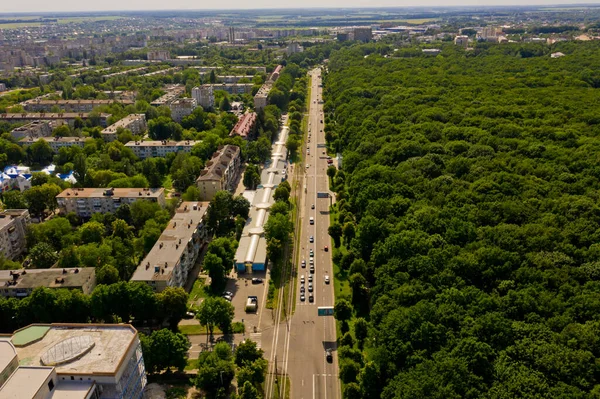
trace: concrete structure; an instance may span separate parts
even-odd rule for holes
[[[294,41],[289,44],[286,49],[286,54],[289,56],[296,53],[300,53],[304,51],[303,47],[297,42]]]
[[[268,95],[272,87],[272,85],[268,82],[264,84],[263,84],[259,90],[254,97],[254,107],[256,111],[258,111],[264,108],[268,105]]]
[[[26,230],[27,226],[30,222],[30,216],[28,210],[24,209],[11,209],[0,212],[0,253],[6,258],[10,260],[18,258],[26,249]]]
[[[34,143],[39,140],[46,141],[50,146],[54,152],[58,152],[60,148],[66,147],[77,146],[83,148],[85,144],[86,137],[56,137],[41,137],[36,139],[32,138],[25,138],[19,141],[18,145],[30,145]]]
[[[184,98],[173,101],[170,105],[172,119],[176,122],[181,123],[182,119],[191,114],[197,106],[196,100],[193,98]]]
[[[208,241],[209,237],[204,220],[205,215],[208,208],[209,202],[183,202],[151,250],[137,268],[130,281],[142,281],[151,286],[155,292],[160,292],[169,287],[183,287],[187,282],[189,271],[193,268],[202,247]]]
[[[217,191],[226,190],[231,191],[235,189],[235,185],[238,177],[241,164],[240,148],[233,145],[220,146],[221,147],[206,164],[204,169],[196,181],[198,187],[200,191],[200,199],[203,201],[211,201],[214,197]]]
[[[230,133],[230,136],[238,135],[245,139],[248,139],[253,137],[256,130],[257,122],[258,118],[256,112],[250,112],[252,113],[247,113],[240,117],[240,118]]]
[[[165,157],[167,154],[181,152],[190,153],[192,148],[196,144],[203,142],[201,141],[171,141],[165,140],[161,141],[157,140],[155,141],[131,141],[125,144],[125,147],[130,148],[138,158],[143,159],[151,157]]]
[[[124,106],[129,105],[133,105],[135,101],[127,100],[118,101],[112,100],[49,100],[34,99],[21,103],[26,111],[33,112],[49,112],[56,107],[62,111],[67,112],[91,112],[94,108],[105,105],[110,105],[116,102],[122,103]]]
[[[233,95],[244,94],[250,94],[254,85],[253,83],[217,83],[213,84],[209,84],[210,87],[211,85],[213,90],[221,90],[225,91],[229,94]]]
[[[9,338],[0,340],[0,398],[6,399],[141,399],[147,382],[141,346],[137,332],[131,325],[91,324],[49,324],[47,325],[31,325],[17,331]]]
[[[34,121],[30,123],[23,126],[16,128],[11,131],[11,136],[16,140],[20,140],[27,137],[32,138],[48,137],[52,135],[52,131],[57,127],[61,126],[64,122],[60,120],[50,121],[42,120],[44,121]]]
[[[141,189],[139,188],[76,188],[74,189],[66,189],[56,197],[60,212],[66,214],[72,212],[76,213],[80,217],[87,218],[91,217],[93,213],[111,213],[116,211],[121,204],[131,204],[138,200],[144,200],[156,202],[162,207],[166,206],[164,188]]]
[[[134,135],[142,135],[147,129],[145,114],[131,114],[127,116],[101,131],[102,136],[104,140],[109,142],[117,139],[117,131],[121,128],[130,130]]]
[[[161,106],[163,105],[168,106],[174,101],[180,97],[185,91],[185,86],[177,84],[172,85],[168,85],[163,88],[166,93],[162,96],[155,100],[151,102],[151,106]]]
[[[159,50],[155,50],[157,51],[148,51],[147,53],[147,57],[148,61],[165,61],[169,59],[170,55],[169,51]]]
[[[368,42],[372,40],[372,28],[368,27],[364,27],[362,28],[354,28],[353,32],[354,40],[365,42]]]
[[[455,37],[454,41],[455,45],[460,46],[464,48],[466,48],[468,47],[469,37],[464,35],[459,35]]]
[[[89,113],[80,112],[82,113],[41,113],[10,113],[0,114],[0,122],[17,123],[23,122],[28,123],[33,121],[46,120],[63,120],[67,122],[72,126],[76,118],[79,118],[85,120],[89,119]],[[102,113],[98,116],[100,126],[107,126],[107,120],[111,115],[106,113]]]
[[[215,102],[213,89],[212,85],[207,84],[199,87],[194,87],[191,92],[192,98],[196,99],[197,105],[205,109],[209,109],[214,107]]]
[[[228,84],[237,83],[239,83],[240,80],[245,79],[252,81],[254,77],[253,75],[225,75],[223,76],[217,76],[218,81]]]
[[[27,296],[31,294],[33,290],[39,287],[75,289],[80,291],[87,295],[91,294],[96,285],[95,268],[74,268],[62,269],[58,268],[44,269],[0,270],[0,294],[5,297],[15,297],[19,298]]]
[[[250,69],[254,70],[258,73],[266,73],[266,67],[262,66],[233,66],[230,68],[235,69],[241,69],[250,70]]]
[[[266,270],[267,244],[264,234],[264,225],[268,219],[268,210],[275,201],[273,195],[276,188],[282,181],[286,180],[287,172],[287,150],[285,146],[289,129],[286,125],[281,130],[277,139],[273,146],[271,159],[261,174],[261,183],[258,187],[251,203],[250,214],[239,241],[239,245],[234,258],[235,266],[238,272],[249,272]]]

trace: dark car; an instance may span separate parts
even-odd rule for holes
[[[329,349],[326,349],[326,358],[327,362],[330,362],[330,364],[333,360],[332,353],[331,349],[327,348]]]
[[[309,302],[312,302],[310,303],[314,302],[314,295],[311,293],[309,297]]]
[[[252,278],[252,284],[260,284],[264,281],[263,280],[262,278]]]

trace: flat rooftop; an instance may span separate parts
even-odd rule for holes
[[[180,147],[189,146],[191,147],[202,142],[201,140],[193,141],[195,140],[174,141],[162,140],[164,141],[156,140],[151,141],[130,141],[124,145],[127,147],[157,147],[176,146]]]
[[[130,114],[111,125],[105,128],[101,133],[112,133],[116,132],[117,128],[121,127],[126,128],[133,122],[143,119],[145,122],[145,115],[143,114]]]
[[[52,373],[53,369],[52,367],[21,367],[16,370],[2,387],[0,391],[0,399],[15,399],[34,398],[39,390]]]
[[[17,355],[16,351],[12,344],[5,340],[0,340],[0,370],[5,370],[7,367],[13,360]]]
[[[55,388],[47,399],[85,399],[94,385],[94,381],[60,381],[60,379]]]
[[[1,230],[6,226],[10,224],[13,219],[20,217],[24,217],[26,216],[28,211],[26,210],[14,209],[11,209],[0,212],[0,230]]]
[[[42,269],[0,270],[0,289],[5,288],[23,288],[27,289],[39,287],[58,288],[77,288],[81,287],[91,278],[95,275],[95,268],[69,268],[67,269]]]
[[[134,343],[137,337],[137,332],[131,325],[123,324],[116,325],[104,324],[51,324],[45,334],[39,338],[16,348],[20,361],[20,366],[42,366],[42,357],[46,358],[54,356],[64,357],[65,342],[72,342],[77,339],[94,344],[81,347],[74,345],[68,345],[72,352],[68,354],[72,360],[64,362],[55,366],[58,374],[78,375],[85,374],[101,374],[114,375],[129,349]],[[31,328],[41,327],[37,325],[32,325],[17,331],[13,337],[13,343],[15,337]]]
[[[69,198],[73,197],[86,198],[101,198],[105,197],[120,198],[137,198],[160,197],[164,192],[164,188],[152,188],[148,189],[134,188],[116,188],[112,189],[112,194],[105,194],[110,189],[102,188],[77,188],[73,189],[65,189],[64,191],[57,195],[57,198]]]
[[[177,210],[175,214],[151,250],[137,268],[130,281],[139,281],[168,280],[175,266],[179,260],[197,227],[201,223],[208,208],[209,202],[183,202]]]

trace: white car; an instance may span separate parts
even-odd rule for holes
[[[330,283],[330,279],[328,275],[325,275],[324,279],[325,283],[325,284],[329,284]]]
[[[308,285],[308,290],[309,292],[313,292],[313,285],[314,284],[310,283]]]
[[[302,275],[300,277],[300,281],[303,285],[305,282],[305,277],[306,276]]]
[[[309,275],[308,280],[311,284],[313,281],[313,276],[311,275]]]
[[[314,237],[311,235],[309,238],[309,242],[312,243],[314,242]]]

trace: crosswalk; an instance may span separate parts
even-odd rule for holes
[[[258,350],[259,348],[260,350],[262,343],[262,338],[261,340],[262,333],[260,332],[256,332],[258,333],[250,333],[250,339],[255,342],[256,342]]]

